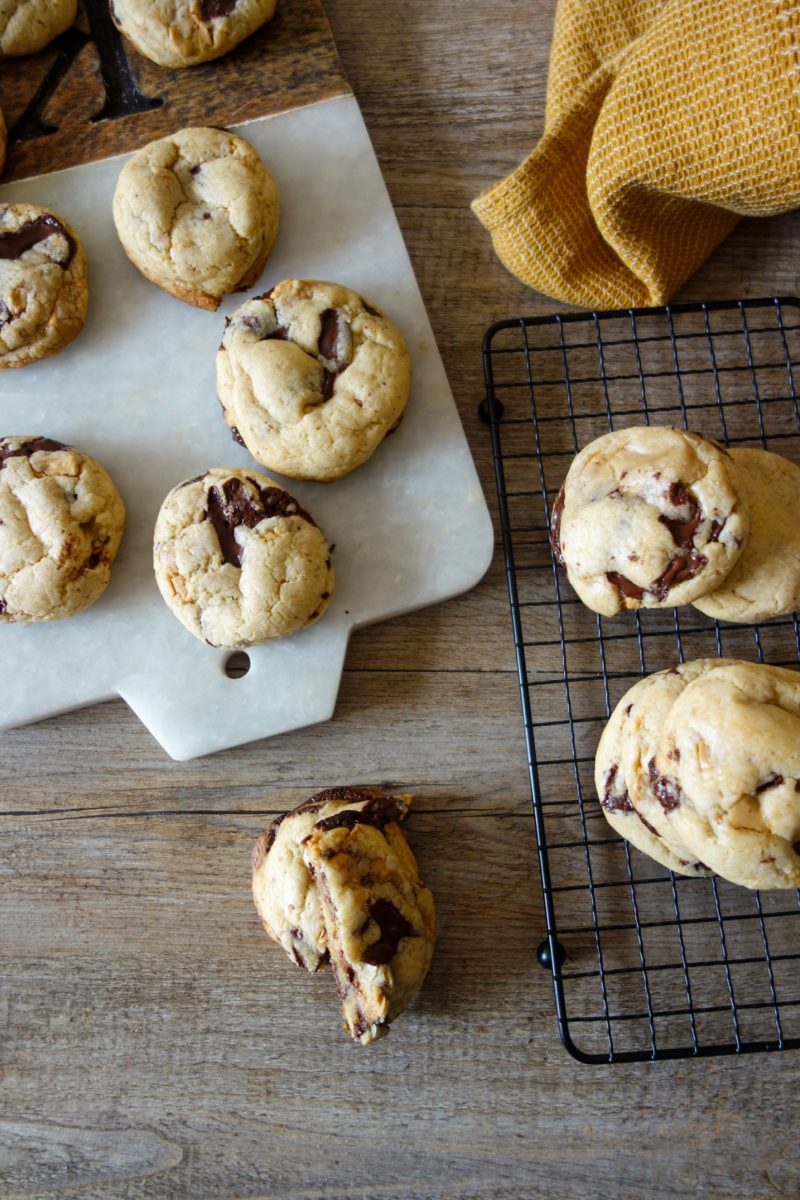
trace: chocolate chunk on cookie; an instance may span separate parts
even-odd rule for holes
[[[0,438],[0,623],[16,621],[47,621],[71,616],[95,602],[106,588],[123,533],[125,514],[120,495],[104,468],[77,448],[41,436]]]
[[[126,254],[145,277],[184,302],[210,310],[216,309],[225,294],[249,288],[261,274],[277,235],[280,207],[277,185],[254,149],[242,138],[219,128],[187,128],[147,144],[130,159],[120,173],[113,201],[114,222]]]
[[[140,53],[161,66],[180,68],[204,63],[226,54],[272,18],[277,0],[111,0],[111,14],[116,26]]]
[[[636,427],[608,434],[592,442],[574,459],[554,508],[550,531],[554,555],[566,568],[570,582],[587,607],[609,617],[626,608],[674,606],[692,601],[717,587],[732,569],[744,549],[750,521],[731,456],[716,443],[690,432],[671,427]]]
[[[225,418],[257,461],[288,477],[329,481],[339,478],[366,461],[403,416],[410,390],[411,366],[405,342],[395,326],[351,290],[335,283],[287,279],[265,294],[242,305],[228,321],[217,357],[217,387]]]
[[[282,946],[291,960],[310,972],[315,972],[328,961],[327,937],[316,886],[303,860],[303,843],[318,823],[324,829],[337,822],[348,828],[357,822],[374,820],[377,811],[384,812],[397,823],[405,817],[410,797],[388,796],[371,788],[341,787],[318,792],[297,808],[276,818],[255,844],[252,859],[252,886],[255,905],[264,926],[270,937]]]
[[[80,333],[85,321],[88,304],[88,289],[85,253],[74,230],[62,217],[32,204],[0,204],[0,368],[21,367],[59,352]]]
[[[229,647],[245,646],[295,633],[317,620],[327,608],[334,590],[334,575],[328,542],[314,520],[284,489],[262,473],[234,468],[215,468],[174,488],[164,500],[156,523],[154,545],[154,566],[159,589],[170,610],[195,636],[213,646]]]

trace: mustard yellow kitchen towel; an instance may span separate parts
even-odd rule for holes
[[[623,307],[665,303],[743,215],[768,216],[800,206],[800,0],[559,0],[551,55],[544,136],[532,153],[512,174],[474,200],[472,209],[490,232],[496,252],[508,269],[531,287],[565,302],[591,307]]]

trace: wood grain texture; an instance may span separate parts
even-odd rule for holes
[[[42,108],[42,122],[53,127],[53,132],[27,140],[14,140],[14,127],[56,63],[68,64],[77,42],[74,29],[36,55],[3,62],[0,78],[0,101],[11,136],[4,180],[24,178],[129,151],[171,131],[191,125],[230,125],[349,92],[321,0],[293,0],[279,5],[274,18],[222,59],[181,71],[153,65],[113,32],[109,35],[121,43],[139,92],[160,106],[116,119],[100,119],[108,99],[95,42],[84,43]],[[96,21],[109,18],[101,11],[107,0],[87,0]],[[76,30],[88,35],[91,30],[82,4]]]
[[[534,959],[543,928],[504,574],[498,557],[482,585],[456,601],[358,632],[351,642],[337,711],[331,723],[191,763],[171,763],[120,701],[2,735],[0,749],[0,1195],[18,1200],[147,1200],[230,1197],[323,1200],[684,1200],[685,1196],[794,1200],[800,1187],[797,1135],[799,1054],[616,1067],[581,1067],[558,1044],[549,979]],[[367,0],[325,0],[346,73],[363,109],[410,251],[490,505],[494,489],[488,439],[475,410],[483,392],[479,341],[488,325],[504,316],[553,311],[556,305],[518,285],[499,264],[467,205],[474,194],[525,156],[541,130],[553,0],[375,3]],[[329,783],[393,781],[419,793],[408,829],[423,872],[438,898],[441,934],[424,992],[384,1042],[360,1052],[340,1032],[329,979],[301,977],[261,932],[248,897],[247,854],[268,814]],[[795,215],[768,222],[745,221],[684,290],[684,299],[798,291],[800,223]],[[573,965],[589,964],[591,947],[575,945]]]

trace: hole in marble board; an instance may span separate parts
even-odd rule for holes
[[[250,658],[244,651],[235,651],[225,660],[224,669],[226,674],[229,678],[236,679],[244,677],[248,672],[250,668]]]

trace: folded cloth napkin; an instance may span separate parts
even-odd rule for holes
[[[473,210],[490,232],[496,252],[510,271],[531,287],[566,302],[595,308],[661,304],[670,297],[744,215],[768,216],[800,206],[800,3],[796,0],[559,0],[551,56],[544,137],[517,170],[473,201]]]

